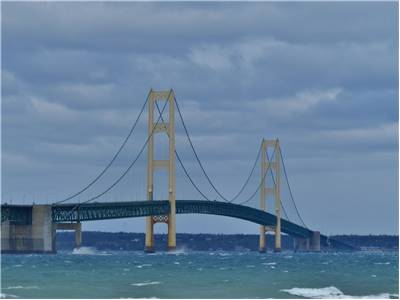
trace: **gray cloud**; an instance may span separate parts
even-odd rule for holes
[[[44,3],[3,3],[2,11],[2,198],[20,201],[25,194],[25,201],[60,198],[78,189],[97,174],[111,157],[130,128],[150,88],[161,89],[174,88],[194,143],[208,171],[222,189],[232,195],[248,173],[262,137],[280,139],[300,207],[309,223],[330,233],[343,232],[348,228],[356,232],[398,232],[398,169],[398,25],[397,3],[73,3]],[[108,186],[123,170],[146,139],[146,111],[137,131],[113,169],[85,199]],[[146,152],[131,176],[106,199],[144,197]],[[208,191],[209,187],[195,163],[181,125],[177,122],[177,147],[192,175],[203,189]],[[253,226],[240,223],[236,227],[229,221],[217,221],[210,217],[218,226],[217,231],[253,231]],[[198,197],[178,168],[178,194],[184,197]],[[369,223],[369,217],[378,210],[382,210],[380,227]],[[364,213],[353,219],[354,212],[343,207],[357,208]],[[190,232],[202,229],[183,220]],[[166,140],[158,151],[165,155]],[[113,230],[123,229],[119,223],[113,223]],[[253,187],[257,187],[258,173],[253,178]],[[341,225],[334,221],[337,215],[343,220]],[[141,224],[142,220],[133,220],[131,224]],[[376,187],[380,192],[369,190],[370,186]]]

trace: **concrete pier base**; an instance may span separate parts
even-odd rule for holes
[[[306,238],[294,238],[294,249],[295,251],[299,251],[303,252],[311,250],[310,249],[310,239]]]
[[[57,223],[59,224],[55,224],[57,230],[71,230],[75,231],[75,248],[80,248],[82,243],[82,228],[81,223]]]
[[[55,227],[52,221],[52,211],[50,205],[33,205],[32,210],[31,224],[18,224],[11,221],[1,222],[1,253],[56,253],[55,244]]]
[[[318,231],[314,231],[312,236],[311,239],[311,246],[310,244],[311,251],[315,252],[319,252],[321,251],[320,242],[320,232]]]
[[[306,251],[319,252],[320,250],[320,233],[319,231],[315,231],[310,238],[294,238],[294,250],[297,251]]]

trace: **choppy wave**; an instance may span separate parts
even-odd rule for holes
[[[0,298],[18,298],[18,296],[10,294],[0,293]]]
[[[272,266],[276,265],[276,262],[268,262],[266,263],[261,263],[264,265],[268,265]]]
[[[166,254],[173,255],[187,255],[188,253],[188,251],[186,247],[181,247],[179,248],[175,248],[177,249],[166,252]]]
[[[72,252],[73,255],[110,255],[112,254],[103,251],[99,252],[96,248],[90,247],[82,247],[78,248],[75,248]]]
[[[151,267],[152,267],[152,264],[140,264],[142,265],[137,265],[136,268]]]
[[[16,289],[39,289],[39,287],[37,286],[23,286],[20,285],[16,286],[12,286],[4,288],[2,288],[3,290]]]
[[[97,254],[97,250],[95,248],[89,247],[82,247],[78,248],[75,248],[72,252],[72,254],[83,255],[93,255]]]
[[[139,287],[144,286],[153,285],[157,285],[162,283],[158,281],[153,281],[151,282],[146,282],[132,283],[131,285]]]
[[[367,295],[363,296],[351,295],[346,295],[340,290],[333,286],[328,287],[320,288],[297,288],[297,287],[290,289],[286,289],[280,290],[292,295],[306,298],[317,299],[323,298],[332,299],[343,299],[347,298],[362,299],[389,299],[398,296],[394,294],[384,293],[373,295]]]

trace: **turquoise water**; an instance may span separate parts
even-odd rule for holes
[[[102,252],[83,247],[79,251],[58,253],[57,255],[2,255],[1,297],[16,298],[164,298],[273,298],[320,297],[339,298],[360,296],[367,297],[398,298],[399,281],[398,274],[398,253],[393,252],[369,253],[365,252],[345,253],[296,253],[290,252],[261,254],[254,252],[202,252],[180,251],[173,253],[165,253],[145,254],[141,252]]]

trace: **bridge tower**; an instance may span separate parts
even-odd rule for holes
[[[176,248],[176,201],[175,178],[175,142],[174,107],[174,93],[172,89],[168,91],[156,91],[150,90],[148,102],[148,150],[147,173],[147,201],[153,201],[153,195],[154,187],[153,183],[154,177],[154,173],[157,169],[166,168],[168,171],[168,195],[170,207],[170,211],[168,215],[164,216],[149,216],[146,220],[145,252],[154,252],[154,224],[160,222],[167,223],[168,227],[168,249],[172,250]],[[157,133],[163,133],[163,132],[167,134],[169,142],[169,160],[160,160],[154,159],[154,141]],[[165,122],[161,117],[157,124],[154,120],[154,110],[156,101],[168,101],[168,106],[169,110],[168,117],[168,122]]]
[[[276,223],[274,227],[268,227],[262,224],[260,227],[259,252],[266,252],[266,231],[275,231],[275,245],[274,249],[277,253],[281,251],[281,211],[280,188],[281,173],[280,164],[280,152],[279,139],[271,140],[263,139],[261,147],[261,177],[260,200],[260,209],[266,211],[266,199],[267,195],[271,194],[275,201],[275,207]],[[266,182],[267,175],[270,167],[272,169],[274,180],[272,187],[267,187]],[[267,153],[269,148],[274,148],[274,157],[268,158]]]

